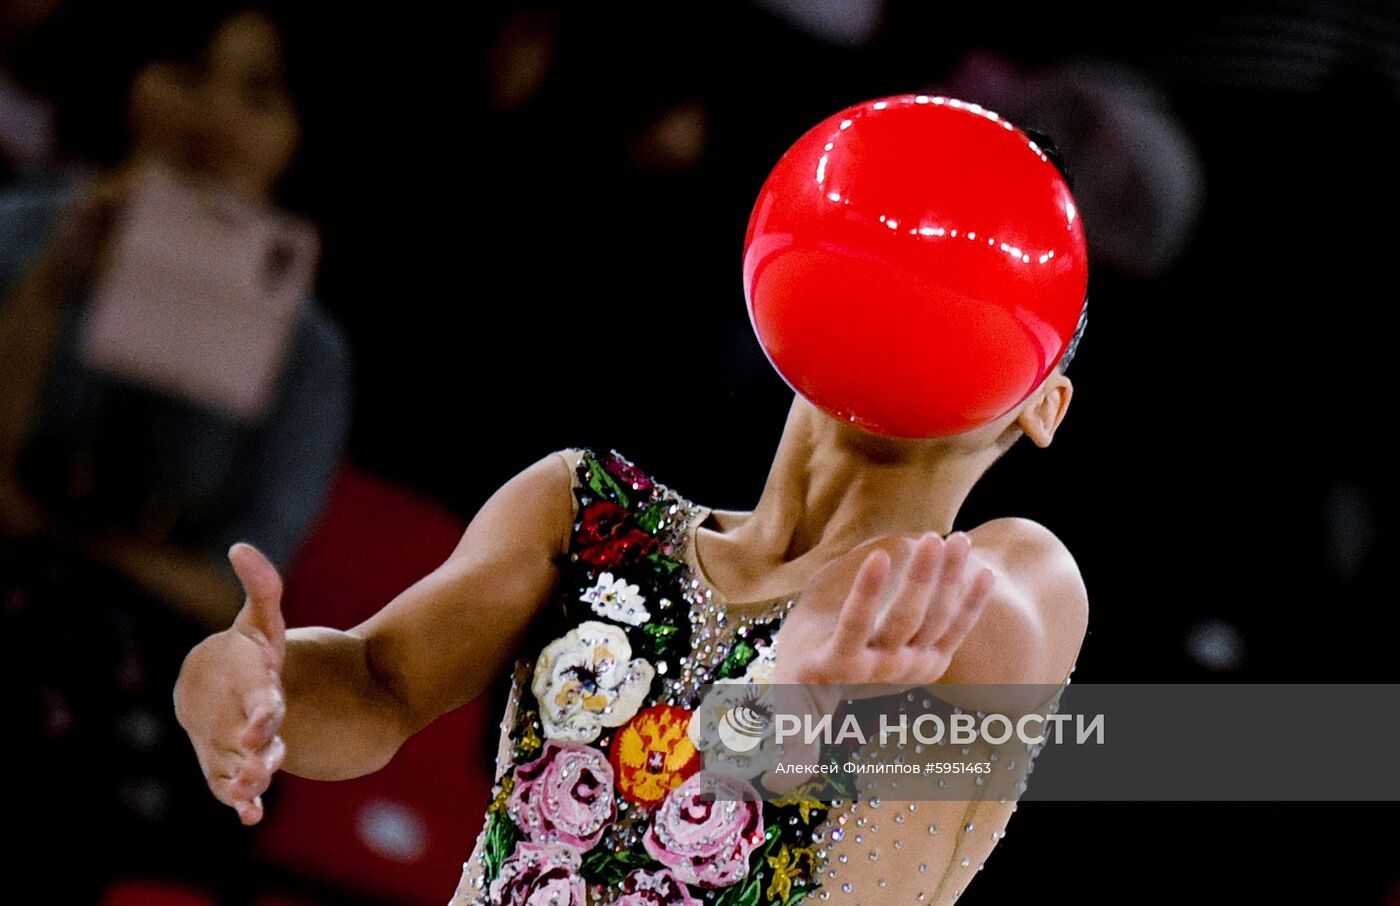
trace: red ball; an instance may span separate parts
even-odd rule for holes
[[[894,437],[919,438],[957,434],[999,418],[1025,400],[1051,372],[1074,333],[1087,289],[1087,256],[1083,229],[1070,190],[1054,164],[1026,134],[976,104],[938,97],[907,95],[871,101],[845,109],[812,128],[782,157],[762,187],[749,223],[744,249],[744,284],[751,321],[767,357],[790,387],[820,409],[867,431]]]

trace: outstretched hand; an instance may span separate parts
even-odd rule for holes
[[[820,598],[845,585],[853,557],[861,560],[832,624],[830,608],[819,605],[805,610],[801,602],[787,618],[779,637],[776,672],[778,683],[925,685],[939,680],[987,605],[994,582],[993,572],[985,567],[968,576],[972,540],[964,533],[956,533],[945,541],[931,531],[915,539],[899,537],[885,539],[873,550],[858,549],[819,570],[805,595]]]
[[[945,541],[932,531],[919,537],[889,536],[862,546],[819,570],[778,633],[774,682],[783,690],[784,710],[804,711],[814,720],[833,713],[855,685],[882,687],[879,695],[936,682],[944,676],[954,655],[984,611],[994,584],[994,574],[988,567],[970,571],[971,539],[962,532]],[[789,765],[815,763],[820,754],[819,742],[800,736],[785,741],[784,761]],[[776,793],[788,790],[802,782],[800,773],[768,771],[762,779],[765,786]]]
[[[230,628],[203,641],[188,654],[175,688],[176,716],[189,735],[205,777],[216,798],[235,809],[244,825],[256,824],[263,817],[262,795],[285,758],[285,746],[279,733],[286,711],[281,676],[285,655],[285,621],[281,611],[282,582],[273,564],[255,548],[242,542],[231,547],[228,557],[245,591],[246,601]]]

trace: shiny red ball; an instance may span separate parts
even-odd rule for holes
[[[953,99],[911,94],[874,100],[845,109],[809,130],[785,153],[765,182],[752,212],[744,247],[744,284],[751,321],[767,357],[790,387],[826,413],[872,433],[918,439],[960,433],[1003,416],[1027,398],[1051,372],[1074,333],[1085,297],[1088,271],[1084,233],[1070,190],[1054,164],[1028,136],[989,110]]]

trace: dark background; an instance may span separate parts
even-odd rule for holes
[[[1091,12],[1069,4],[940,4],[890,0],[880,30],[860,48],[822,42],[749,3],[305,6],[284,10],[307,138],[285,198],[320,223],[326,242],[318,296],[348,329],[358,364],[351,456],[362,467],[432,496],[466,518],[508,477],[549,450],[574,444],[613,447],[690,498],[721,508],[748,509],[756,502],[792,396],[752,338],[740,285],[740,250],[749,208],[769,167],[808,126],[848,103],[934,85],[969,49],[993,49],[1030,68],[1087,57],[1126,64],[1156,82],[1194,143],[1205,173],[1204,205],[1188,250],[1166,273],[1147,280],[1095,269],[1088,329],[1070,373],[1076,389],[1072,411],[1050,450],[1018,445],[972,495],[961,526],[1012,513],[1043,521],[1074,551],[1090,589],[1092,613],[1076,682],[1392,682],[1397,619],[1391,575],[1395,509],[1382,473],[1394,411],[1393,282],[1398,191],[1392,130],[1400,120],[1400,18],[1385,4],[1141,4]],[[1383,903],[1400,874],[1396,804],[1039,804],[1024,807],[966,901]],[[31,50],[27,77],[57,100],[65,144],[98,161],[114,152],[114,88],[147,26],[127,8],[76,2]],[[489,93],[491,49],[523,21],[552,35],[546,78],[525,105],[503,111]],[[638,159],[635,142],[666,112],[687,104],[704,111],[703,153],[693,166],[667,170]],[[1358,772],[1395,769],[1397,754],[1338,745],[1333,772],[1341,795]],[[1203,632],[1226,658],[1193,655]]]

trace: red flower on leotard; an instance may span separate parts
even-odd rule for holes
[[[588,505],[582,512],[577,537],[582,548],[578,554],[579,559],[596,567],[610,569],[626,566],[659,549],[660,542],[657,537],[631,525],[629,512],[611,501],[599,500]]]
[[[619,529],[624,527],[629,515],[626,509],[610,501],[598,500],[585,507],[580,516],[580,524],[577,533],[578,544],[586,548],[595,546],[610,540]]]

